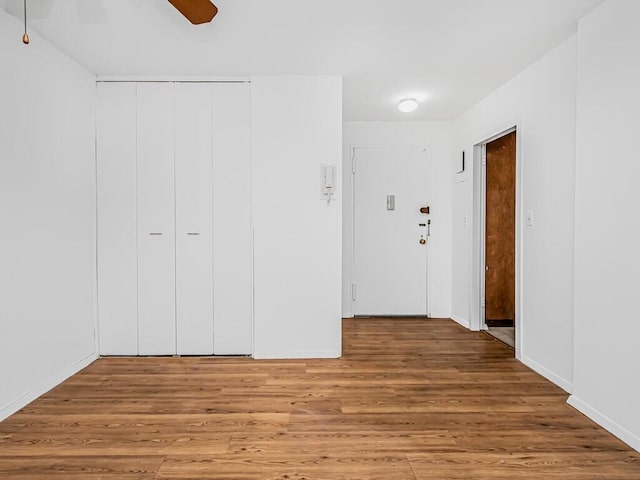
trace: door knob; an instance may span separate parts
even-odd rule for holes
[[[421,238],[419,242],[421,245],[425,245],[427,243],[426,240],[427,239]]]

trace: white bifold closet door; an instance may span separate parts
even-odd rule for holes
[[[235,355],[252,353],[253,343],[251,188],[251,135],[250,86],[245,83],[152,83],[99,83],[97,113],[98,185],[98,277],[100,354],[105,355]]]
[[[213,156],[211,84],[175,84],[175,187],[176,209],[176,315],[177,353],[181,355],[210,355],[214,353],[213,222]]]
[[[97,224],[98,252],[97,262],[98,272],[99,343],[101,355],[138,355],[137,238],[136,190],[136,83],[99,83],[98,87],[96,120],[97,150],[97,202],[98,220]]]
[[[173,83],[139,83],[137,89],[137,199],[138,233],[138,311],[139,355],[167,355],[176,353],[176,288],[175,277],[176,267],[175,242],[174,151],[174,118]]]

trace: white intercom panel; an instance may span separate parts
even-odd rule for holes
[[[335,165],[329,164],[321,164],[321,199],[326,201],[328,205],[334,197],[335,191],[336,174],[335,169]]]

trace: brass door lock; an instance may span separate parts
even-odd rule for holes
[[[421,245],[425,245],[427,243],[426,239],[422,238],[419,241],[419,242]]]

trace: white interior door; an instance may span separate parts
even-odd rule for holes
[[[139,355],[163,355],[176,354],[175,288],[175,217],[174,194],[174,140],[173,83],[139,83],[137,89],[138,118],[137,127],[138,142],[137,162],[138,258],[138,309]]]
[[[214,330],[213,293],[213,187],[212,116],[211,87],[207,84],[175,84],[175,163],[176,213],[176,319],[177,353],[181,355],[213,355]]]
[[[136,206],[136,83],[99,83],[97,93],[97,183],[98,289],[100,354],[105,355],[134,355],[138,353],[137,297],[137,229]]]
[[[428,156],[424,148],[386,147],[356,149],[354,159],[354,262],[353,294],[355,315],[409,315],[424,316],[428,314],[427,297],[427,264],[429,216],[420,212],[420,208],[428,206],[430,195],[429,189],[430,181]]]

